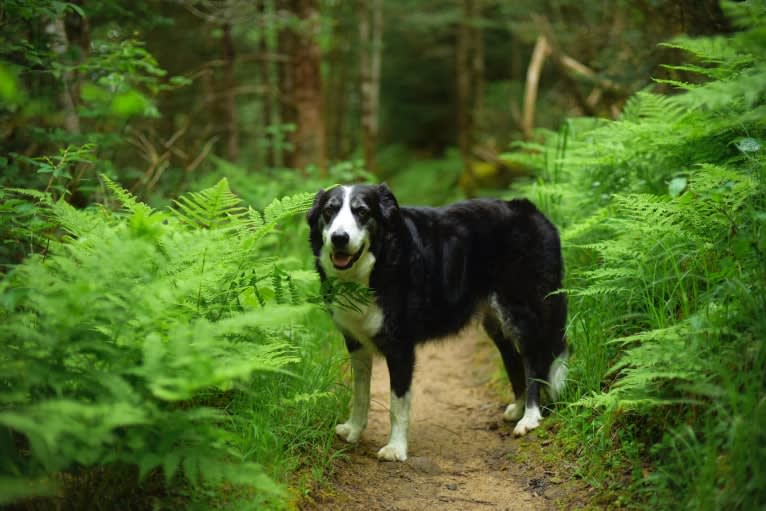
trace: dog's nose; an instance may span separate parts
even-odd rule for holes
[[[348,245],[349,240],[349,236],[346,232],[342,231],[337,231],[331,235],[331,241],[335,247],[339,248],[343,248]]]

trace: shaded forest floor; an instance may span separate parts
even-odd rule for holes
[[[520,439],[512,438],[512,424],[502,421],[502,412],[509,396],[507,390],[501,393],[492,386],[492,376],[496,369],[495,352],[489,341],[473,332],[468,332],[458,339],[425,345],[419,348],[413,387],[413,399],[410,430],[409,459],[404,463],[378,462],[375,453],[386,442],[389,428],[388,406],[389,394],[387,367],[383,358],[376,358],[373,369],[372,400],[368,427],[358,445],[349,448],[336,464],[335,473],[328,485],[318,490],[298,507],[303,510],[338,510],[395,511],[433,509],[448,510],[545,510],[587,507],[589,491],[583,482],[573,477],[574,467],[561,459],[551,441],[552,431],[545,421],[539,430]],[[338,440],[338,448],[348,448]]]

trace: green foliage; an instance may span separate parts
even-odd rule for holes
[[[458,152],[454,149],[447,151],[444,157],[439,159],[423,159],[411,157],[402,146],[394,146],[388,148],[379,155],[378,162],[381,168],[396,169],[394,174],[381,176],[397,192],[397,200],[402,204],[414,204],[435,205],[444,204],[460,199],[461,195],[458,183],[463,167],[463,162]]]
[[[17,74],[12,67],[0,62],[0,100],[2,104],[14,106],[19,104],[23,100],[23,95]]]
[[[0,253],[0,273],[5,273],[7,265],[20,262],[20,258],[27,254],[42,251],[48,243],[44,234],[55,225],[41,214],[41,206],[35,201],[31,201],[24,196],[31,196],[44,201],[48,197],[44,193],[34,190],[0,189]]]
[[[0,281],[0,337],[5,348],[0,356],[0,459],[2,503],[39,494],[55,485],[55,474],[83,467],[135,466],[139,481],[161,474],[168,485],[178,483],[179,477],[192,487],[242,487],[241,497],[255,503],[285,496],[272,478],[285,475],[274,467],[290,452],[297,453],[314,441],[327,446],[337,409],[334,396],[326,392],[335,379],[336,364],[317,368],[309,358],[319,352],[332,356],[303,325],[317,300],[316,277],[264,252],[262,242],[280,221],[307,210],[311,202],[306,194],[275,200],[261,213],[241,207],[223,179],[215,187],[178,198],[176,210],[154,211],[106,177],[102,180],[122,207],[119,213],[98,206],[83,211],[33,192],[35,212],[47,214],[67,234],[63,240],[53,240],[45,256],[31,255]],[[287,410],[292,418],[273,433],[278,450],[234,433],[277,423]],[[16,209],[23,203],[18,192],[6,190]],[[308,401],[328,404],[299,412]],[[300,445],[287,450],[290,441]]]
[[[618,121],[593,123],[586,120],[571,120],[559,136],[549,136],[527,160],[543,169],[540,180],[527,188],[563,227],[568,272],[567,285],[572,309],[569,334],[575,353],[570,368],[571,384],[564,398],[572,404],[560,412],[564,442],[581,455],[582,470],[603,488],[629,485],[632,499],[621,499],[622,505],[668,509],[761,509],[766,503],[764,432],[766,308],[766,230],[766,171],[764,107],[766,11],[756,1],[723,4],[742,30],[729,36],[703,39],[678,38],[668,45],[688,51],[694,61],[680,68],[707,76],[706,83],[674,83],[685,92],[667,97],[646,90],[629,99]],[[586,452],[573,445],[591,445]],[[566,151],[559,150],[566,137]]]
[[[42,177],[47,177],[47,183],[44,190],[58,198],[67,194],[67,186],[74,178],[77,167],[91,167],[96,159],[94,144],[85,144],[80,146],[69,145],[58,149],[58,154],[31,158],[16,154],[16,161],[25,164]]]
[[[126,177],[128,167],[118,169],[114,163],[126,147],[126,133],[147,119],[157,119],[160,115],[155,102],[160,95],[189,83],[184,77],[169,77],[143,42],[134,38],[137,26],[150,26],[157,20],[157,16],[148,16],[139,21],[122,8],[110,6],[108,2],[92,2],[87,5],[47,0],[36,0],[32,2],[9,1],[0,6],[0,15],[6,21],[0,28],[0,111],[5,126],[1,140],[4,157],[0,161],[0,184],[7,186],[46,189],[56,198],[66,196],[71,202],[88,203],[98,191],[96,171]],[[123,27],[98,17],[122,16]],[[139,11],[145,8],[142,1],[133,6]]]

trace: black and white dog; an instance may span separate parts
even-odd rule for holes
[[[378,451],[379,460],[406,460],[412,377],[415,363],[415,344],[456,333],[477,318],[501,353],[516,398],[503,413],[507,420],[518,420],[513,433],[520,436],[537,427],[542,417],[539,406],[541,383],[554,397],[565,382],[567,349],[565,340],[566,296],[554,292],[561,288],[563,269],[559,236],[554,226],[530,201],[475,199],[440,208],[400,207],[387,185],[353,185],[318,191],[308,216],[310,241],[321,280],[332,277],[370,287],[374,300],[358,309],[332,308],[332,318],[344,336],[350,356],[354,378],[350,419],[336,426],[336,433],[348,442],[357,442],[367,423],[370,395],[371,362],[374,352],[385,356],[390,374],[391,396],[390,408],[391,430],[388,443]]]

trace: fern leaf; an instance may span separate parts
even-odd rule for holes
[[[313,203],[314,198],[314,194],[310,193],[301,193],[284,197],[280,199],[276,199],[269,204],[264,210],[264,219],[266,223],[276,223],[296,214],[305,212],[309,210]]]
[[[718,74],[717,78],[723,78],[738,68],[750,65],[754,62],[753,56],[749,54],[740,52],[725,36],[694,38],[687,36],[679,36],[668,42],[660,43],[659,46],[683,50],[691,54],[702,62],[714,65],[725,72]]]
[[[46,192],[42,192],[38,190],[23,188],[3,188],[3,192],[9,192],[37,199],[46,204],[50,204],[52,202],[50,194]]]
[[[100,174],[100,177],[111,194],[117,199],[124,209],[133,214],[139,213],[148,217],[154,211],[150,207],[136,199],[136,197],[127,190],[112,180],[104,174]]]
[[[672,97],[663,96],[645,91],[641,91],[633,96],[627,101],[620,119],[621,122],[637,122],[641,121],[649,123],[658,122],[666,123],[678,121],[684,114],[684,109],[673,101]]]
[[[231,226],[239,219],[247,215],[248,210],[241,206],[241,199],[230,190],[227,179],[223,178],[214,186],[199,192],[190,192],[174,200],[175,207],[169,208],[179,220],[191,226],[209,229],[216,229]]]
[[[248,207],[246,223],[248,227],[256,230],[264,226],[265,222],[261,213],[251,207]]]
[[[50,204],[51,211],[55,219],[63,229],[76,238],[81,238],[96,229],[103,224],[103,220],[97,216],[90,210],[78,210],[62,199]]]

